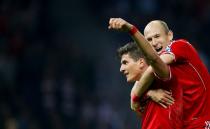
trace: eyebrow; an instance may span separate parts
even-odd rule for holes
[[[128,62],[126,60],[122,60],[121,63],[122,64]]]

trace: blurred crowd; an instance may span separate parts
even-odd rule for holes
[[[116,46],[113,42],[121,44],[126,40],[126,35],[113,34],[112,32],[100,32],[101,28],[107,29],[108,17],[121,17],[130,21],[138,26],[142,31],[147,22],[153,19],[161,19],[166,21],[174,32],[176,38],[187,38],[198,50],[200,55],[210,70],[209,58],[210,52],[209,38],[210,22],[210,1],[206,0],[120,0],[113,1],[109,0],[89,0],[85,1],[73,0],[68,4],[78,3],[82,8],[72,5],[64,11],[66,15],[59,16],[58,8],[62,8],[61,2],[64,7],[68,0],[51,1],[33,0],[2,0],[0,3],[0,129],[123,129],[140,128],[140,123],[138,119],[129,107],[129,88],[121,86],[128,85],[119,73],[119,60],[114,60]],[[88,14],[88,20],[82,22],[90,23],[91,27],[98,29],[99,34],[84,28],[77,31],[85,34],[92,39],[100,42],[100,34],[109,38],[106,49],[97,46],[98,42],[92,43],[89,51],[84,49],[84,43],[79,40],[83,38],[82,35],[74,36],[68,35],[68,33],[74,33],[77,28],[76,24],[72,26],[71,19],[84,20],[82,17],[74,17],[74,7],[80,15]],[[70,23],[66,23],[64,27],[58,22],[63,23],[67,18]],[[93,55],[95,49],[100,49]]]

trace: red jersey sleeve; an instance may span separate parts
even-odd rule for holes
[[[184,62],[188,60],[190,56],[190,52],[192,49],[192,47],[189,42],[185,41],[187,40],[179,39],[181,40],[176,40],[172,42],[169,46],[167,46],[165,50],[162,54],[172,54],[174,57],[174,61],[177,62],[181,62],[185,61]]]

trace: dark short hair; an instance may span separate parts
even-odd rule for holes
[[[125,45],[121,47],[117,50],[118,57],[121,58],[123,58],[121,57],[125,54],[130,54],[128,55],[136,61],[140,59],[141,58],[143,58],[143,55],[139,48],[137,44],[133,42],[130,42]]]

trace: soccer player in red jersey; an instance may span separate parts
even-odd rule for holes
[[[169,30],[166,23],[162,21],[156,20],[149,23],[145,28],[144,32],[144,36],[139,32],[137,28],[124,20],[120,18],[111,18],[109,22],[109,29],[121,30],[129,32],[138,45],[141,50],[144,54],[147,61],[153,69],[147,72],[144,72],[140,80],[136,83],[137,87],[133,91],[136,96],[141,96],[150,84],[149,82],[154,79],[154,74],[148,74],[154,72],[157,77],[163,78],[167,76],[167,72],[164,67],[160,67],[157,65],[161,64],[161,60],[158,56],[158,54],[161,55],[162,60],[166,63],[182,72],[177,79],[182,84],[183,94],[183,129],[208,129],[210,125],[209,126],[210,114],[210,97],[208,97],[208,93],[210,93],[210,82],[208,70],[202,62],[198,55],[198,54],[191,44],[185,40],[178,40],[172,41],[173,37],[173,33]],[[138,106],[137,101],[130,104],[135,111]],[[151,44],[154,48],[152,50]],[[144,78],[144,76],[148,76]],[[153,51],[156,50],[156,52]]]
[[[141,110],[137,113],[139,114],[142,113],[142,129],[166,129],[164,128],[171,129],[181,129],[182,127],[182,90],[181,85],[177,85],[177,84],[181,84],[177,82],[177,77],[174,73],[174,68],[171,68],[171,78],[167,81],[156,78],[149,90],[141,100],[136,100],[142,102],[141,106]],[[118,50],[118,54],[121,59],[121,65],[120,70],[126,77],[128,82],[138,81],[139,79],[148,67],[147,63],[145,61],[141,52],[138,48],[137,44],[133,43],[129,43],[119,49]],[[174,98],[175,98],[175,103],[173,104],[174,100],[171,96],[171,92],[172,93]],[[164,109],[165,105],[169,105],[169,108],[165,108]],[[135,90],[135,85],[131,90]],[[164,100],[164,101],[160,103],[159,100]],[[150,100],[153,99],[153,101]]]

